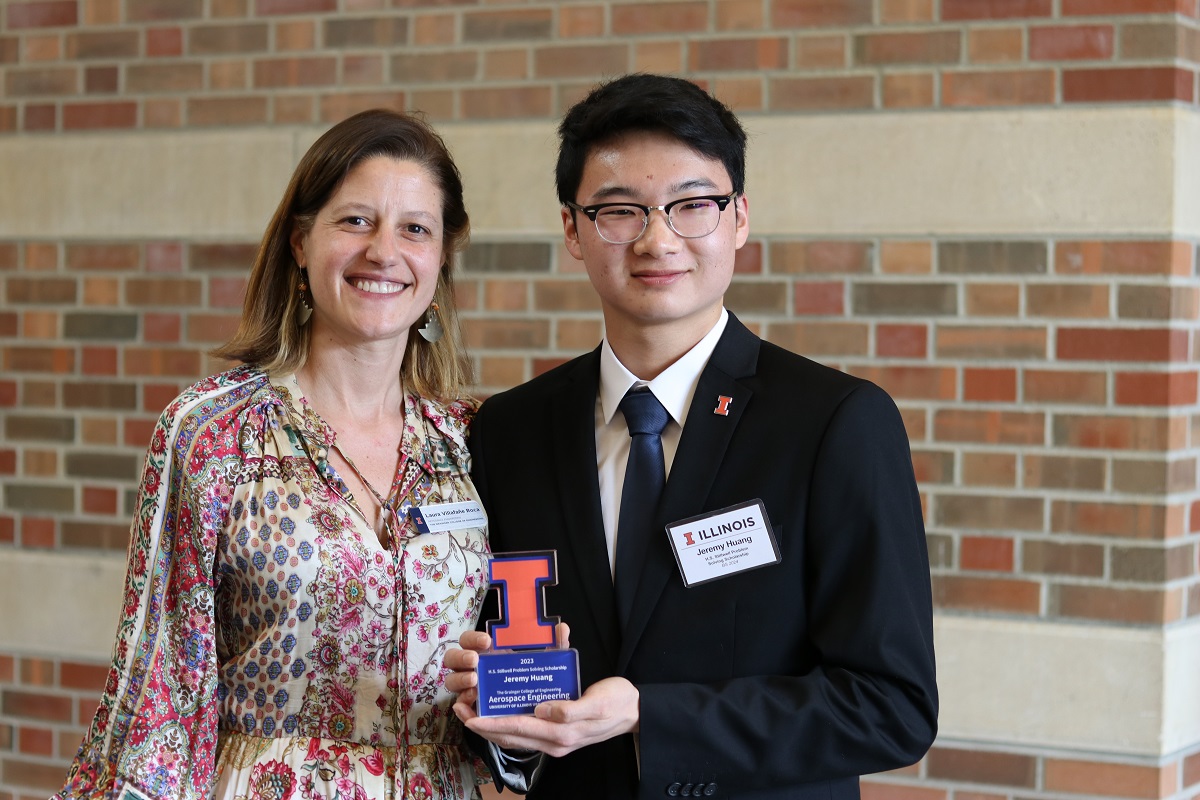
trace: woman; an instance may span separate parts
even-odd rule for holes
[[[468,379],[454,312],[451,260],[466,243],[469,225],[459,175],[441,139],[424,122],[377,109],[356,115],[323,134],[301,161],[268,228],[248,284],[242,322],[232,341],[214,353],[244,365],[191,386],[164,411],[152,439],[134,520],[123,611],[105,696],[59,797],[242,798],[338,798],[342,800],[478,797],[475,771],[442,681],[442,651],[475,623],[486,586],[486,523],[469,477],[464,432],[475,405],[460,395]],[[457,522],[438,525],[450,510]]]

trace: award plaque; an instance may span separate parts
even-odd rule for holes
[[[544,588],[557,582],[556,551],[549,550],[492,554],[488,567],[491,586],[498,590],[501,619],[487,621],[487,630],[492,639],[493,650],[479,655],[478,674],[478,715],[485,716],[531,714],[535,706],[543,701],[579,699],[578,651],[558,648],[555,639],[555,626],[559,619],[545,616]]]

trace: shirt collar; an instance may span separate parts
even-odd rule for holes
[[[709,360],[727,324],[728,312],[723,308],[719,319],[706,335],[686,353],[651,381],[645,382],[633,375],[617,358],[606,337],[602,343],[600,361],[600,400],[604,424],[608,424],[618,410],[619,404],[632,386],[648,386],[676,423],[683,425],[701,373]]]

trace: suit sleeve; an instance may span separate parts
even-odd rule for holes
[[[921,511],[905,430],[895,405],[879,387],[864,383],[847,395],[832,414],[817,447],[810,485],[794,487],[808,496],[801,519],[785,520],[788,529],[780,547],[804,547],[803,572],[787,579],[803,595],[806,645],[816,654],[814,667],[802,673],[733,678],[722,683],[641,684],[641,785],[667,786],[683,772],[730,787],[769,789],[816,781],[833,781],[896,768],[919,761],[935,738],[937,711],[929,570]],[[797,634],[772,628],[779,623],[763,618],[757,630],[738,635],[779,638],[782,647]],[[779,605],[798,602],[802,598],[779,596]]]

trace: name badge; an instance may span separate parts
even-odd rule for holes
[[[488,518],[482,507],[476,500],[410,507],[408,515],[418,532],[423,534],[486,526]]]
[[[685,586],[689,587],[779,562],[781,558],[778,546],[761,500],[755,499],[750,501],[669,524],[667,531]]]

